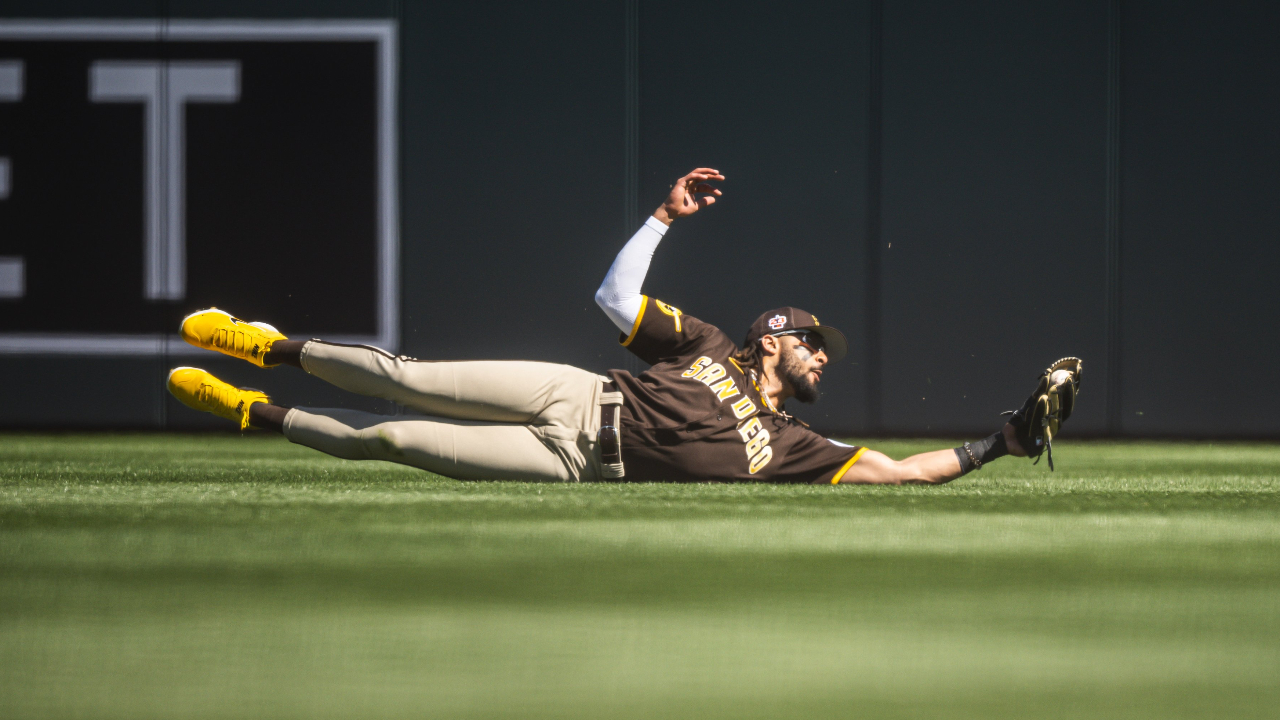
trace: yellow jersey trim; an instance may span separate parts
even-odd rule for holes
[[[745,375],[745,372],[741,366],[730,356],[727,360],[732,363],[739,371]]]
[[[640,309],[634,322],[633,327],[629,335],[621,344],[623,347],[627,347],[633,341],[637,334],[641,324],[648,302],[649,297],[642,295],[642,303]]]
[[[847,471],[853,466],[867,449],[866,447],[862,447],[853,455],[833,477],[831,484],[838,484]]]

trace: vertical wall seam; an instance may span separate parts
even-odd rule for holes
[[[1109,0],[1108,5],[1106,176],[1106,284],[1107,344],[1106,422],[1108,435],[1119,435],[1123,429],[1122,401],[1123,377],[1122,276],[1121,272],[1122,252],[1120,217],[1121,208],[1120,181],[1120,125],[1121,79],[1120,56],[1120,0]]]
[[[638,0],[627,0],[625,4],[625,26],[624,135],[624,230],[628,235],[634,231],[639,219],[638,213],[639,139],[639,69],[638,46]]]
[[[638,27],[639,23],[639,0],[625,0],[624,32],[625,36],[624,85],[624,180],[623,184],[624,238],[630,237],[640,224],[639,197],[640,160],[639,145],[640,140],[639,95],[640,72]],[[624,366],[629,372],[636,373],[640,371],[638,359],[629,351],[622,349]]]
[[[866,341],[865,369],[866,385],[866,405],[865,420],[867,433],[877,434],[883,430],[882,393],[882,255],[881,251],[882,233],[882,127],[883,113],[882,62],[883,0],[868,0],[869,15],[868,19],[869,47],[867,167],[867,219],[865,243],[866,253],[865,265]]]
[[[395,136],[396,157],[392,158],[395,163],[396,201],[394,216],[396,244],[396,252],[399,259],[396,265],[396,290],[394,296],[397,305],[397,347],[388,349],[401,353],[409,336],[409,320],[403,300],[406,284],[404,254],[404,203],[400,200],[406,187],[407,163],[404,158],[406,118],[405,88],[407,75],[405,71],[409,43],[404,41],[405,18],[406,8],[403,0],[393,0],[393,14],[395,25],[394,35],[396,39],[395,54],[395,105],[393,109],[396,119]],[[403,411],[400,406],[392,404],[397,413]]]
[[[167,381],[171,354],[168,329],[176,323],[175,307],[172,303],[156,302],[153,307],[158,343],[160,348],[158,374],[156,385],[160,389],[158,393],[156,423],[160,429],[169,429]],[[170,56],[168,44],[169,36],[169,25],[172,14],[170,0],[157,0],[157,15],[159,19],[157,55],[161,58],[157,101],[161,109],[168,106],[168,84],[166,75]],[[162,155],[158,166],[161,174],[159,188],[168,187],[167,160],[164,156],[167,151],[167,143],[162,141],[158,149]],[[161,227],[157,229],[161,238],[168,237],[165,225],[168,219],[167,212],[160,216]],[[162,138],[167,138],[169,129],[163,126],[159,129]],[[168,270],[167,259],[163,273]],[[168,114],[161,112],[161,118]]]

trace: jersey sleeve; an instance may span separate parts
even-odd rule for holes
[[[680,310],[650,296],[642,296],[642,304],[629,334],[619,334],[620,343],[639,358],[652,365],[700,354],[725,354],[734,352],[736,345],[722,331],[710,324],[685,314]]]
[[[789,447],[780,467],[775,472],[775,477],[778,481],[796,483],[838,484],[843,475],[856,463],[867,448],[836,443],[806,428],[801,430],[801,436]]]

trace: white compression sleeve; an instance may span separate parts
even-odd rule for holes
[[[651,216],[628,242],[617,256],[595,296],[596,303],[624,334],[631,331],[642,304],[641,288],[655,251],[669,226]]]

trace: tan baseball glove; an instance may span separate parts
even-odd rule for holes
[[[1038,463],[1040,456],[1047,453],[1050,470],[1054,469],[1052,454],[1052,440],[1057,437],[1062,423],[1069,419],[1073,411],[1082,376],[1082,359],[1067,356],[1055,362],[1039,376],[1036,388],[1019,410],[1005,413],[1012,415],[1008,422],[1014,427],[1016,437],[1023,450]]]

